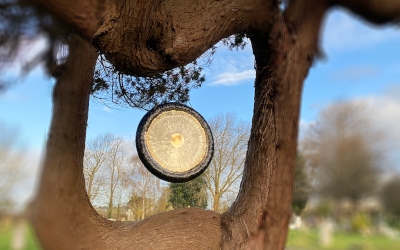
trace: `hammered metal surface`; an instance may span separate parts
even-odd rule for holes
[[[205,132],[198,120],[194,117],[186,112],[174,110],[170,110],[162,113],[152,121],[145,135],[145,142],[152,158],[162,167],[173,172],[183,172],[191,169],[197,166],[204,158],[207,152],[207,140]]]

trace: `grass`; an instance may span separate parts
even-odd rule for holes
[[[332,238],[332,244],[328,247],[322,247],[319,243],[319,235],[317,230],[304,231],[300,230],[291,230],[288,235],[287,250],[318,250],[322,249],[331,250],[390,250],[399,249],[400,239],[391,239],[384,236],[378,235],[372,235],[364,236],[359,234],[343,233],[335,233]]]
[[[14,223],[9,225],[1,225],[0,230],[0,249],[3,250],[11,250],[11,244],[15,227]],[[36,240],[32,229],[29,225],[25,223],[24,225],[25,239],[25,245],[24,250],[40,250],[40,248]]]

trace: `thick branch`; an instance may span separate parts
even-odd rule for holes
[[[98,215],[91,205],[85,189],[85,184],[83,172],[83,157],[85,145],[85,137],[88,115],[89,97],[97,55],[95,49],[87,42],[74,35],[70,45],[69,56],[61,76],[55,86],[53,96],[53,117],[47,144],[41,179],[36,198],[32,206],[32,219],[35,230],[43,249],[69,250],[74,249],[97,249],[101,250],[116,249],[176,249],[219,249],[221,237],[220,230],[220,217],[218,213],[196,209],[178,210],[154,216],[135,224],[131,222],[121,223],[111,222]]]
[[[91,40],[93,36],[101,24],[105,17],[107,12],[110,7],[111,0],[100,0],[102,1],[91,0],[26,0],[27,2],[35,5],[40,8],[46,9],[48,11],[54,16],[65,23],[71,26],[85,38]]]
[[[233,34],[249,30],[260,30],[267,29],[270,10],[275,1],[251,0],[240,0],[236,1],[224,0],[219,1],[211,0],[197,0],[193,1],[179,0],[162,1],[158,0],[128,0],[124,1],[102,0],[54,0],[50,1],[42,0],[26,0],[31,3],[46,10],[62,21],[70,25],[83,36],[90,41],[121,71],[138,76],[150,76],[191,62],[201,55],[223,38]]]
[[[294,180],[294,169],[295,165],[300,102],[303,82],[307,74],[317,48],[319,29],[327,7],[325,3],[319,0],[306,1],[292,0],[284,16],[279,14],[275,17],[273,26],[269,33],[250,36],[256,61],[256,73],[254,111],[250,141],[240,191],[237,199],[229,211],[222,215],[223,242],[225,249],[242,249],[245,245],[249,249],[284,249],[288,224],[291,214],[292,191]]]
[[[195,1],[177,0],[164,1],[154,0],[139,0],[135,1],[127,1],[115,6],[108,14],[103,24],[94,36],[93,43],[105,54],[107,58],[122,71],[126,73],[141,76],[149,76],[190,62],[194,60],[223,38],[235,33],[247,30],[253,27],[254,22],[264,24],[258,27],[265,28],[269,16],[270,6],[272,1],[248,0],[231,1],[227,0],[218,1],[210,0],[199,0]]]

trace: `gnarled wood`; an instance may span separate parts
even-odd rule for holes
[[[302,9],[301,15],[285,17],[277,15],[270,33],[262,35],[250,36],[256,61],[255,99],[251,135],[242,181],[238,197],[228,212],[222,215],[223,245],[225,249],[284,249],[291,212],[291,207],[298,132],[299,112],[303,82],[311,65],[316,50],[319,28],[326,9],[327,5],[318,0],[307,1],[293,0],[287,10],[285,14],[291,13],[294,9]]]
[[[65,70],[54,88],[53,99],[53,117],[46,149],[46,154],[40,184],[36,198],[32,206],[32,221],[39,240],[44,249],[102,249],[106,250],[113,249],[218,249],[220,244],[221,235],[220,230],[220,215],[214,212],[197,209],[188,209],[178,210],[156,215],[138,223],[128,222],[120,223],[108,221],[100,216],[91,205],[85,189],[85,185],[83,173],[83,159],[89,100],[89,94],[97,53],[89,43],[75,36],[70,45],[70,55],[65,66]]]
[[[224,0],[220,1],[212,0],[198,0],[192,1],[170,0],[166,1],[152,0],[140,0],[136,1],[125,1],[115,6],[94,36],[93,42],[95,46],[105,53],[106,57],[122,71],[133,75],[148,76],[165,71],[174,67],[186,64],[194,60],[223,38],[256,26],[251,24],[258,23],[267,23],[269,15],[268,5],[272,3],[259,0],[242,0],[236,1]],[[257,28],[266,29],[265,25]]]
[[[229,211],[220,217],[217,213],[194,209],[174,211],[153,216],[139,223],[114,223],[101,218],[91,206],[84,187],[82,167],[90,86],[92,82],[93,70],[97,54],[89,44],[75,37],[72,43],[64,74],[55,86],[53,115],[43,172],[36,201],[33,207],[33,222],[44,249],[161,249],[215,249],[221,247],[225,249],[284,249],[290,210],[296,150],[297,131],[302,85],[313,59],[317,52],[319,29],[326,11],[330,6],[341,5],[372,21],[379,23],[390,21],[399,16],[399,2],[392,0],[377,1],[337,0],[291,0],[285,14],[281,13],[276,0],[237,0],[198,0],[194,1],[174,0],[143,0],[109,1],[84,0],[80,1],[58,0],[49,1],[30,0],[51,11],[58,17],[71,25],[81,34],[96,45],[120,71],[142,76],[151,75],[192,61],[222,38],[245,30],[251,40],[256,61],[255,99],[252,131],[243,178],[238,198]]]

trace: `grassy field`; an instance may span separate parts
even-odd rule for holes
[[[1,228],[0,226],[0,249],[3,250],[10,250],[11,248],[11,243],[15,227],[15,225],[10,225],[4,226],[3,224]],[[24,238],[26,239],[25,246],[24,250],[40,250],[40,249],[33,235],[32,229],[26,224],[24,224],[24,232],[26,237]]]
[[[365,236],[357,234],[351,234],[337,233],[333,235],[332,240],[332,244],[328,247],[322,248],[319,243],[319,238],[318,231],[314,230],[307,231],[297,231],[291,230],[289,233],[287,247],[288,250],[318,250],[322,249],[331,250],[393,250],[400,249],[400,239],[391,239],[384,236],[376,235],[371,235]]]

